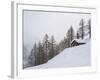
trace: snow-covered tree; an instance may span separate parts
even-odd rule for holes
[[[89,19],[88,24],[89,32],[89,36],[91,39],[91,19]]]
[[[74,38],[74,30],[72,26],[71,26],[67,33],[68,45],[70,47],[71,42]]]
[[[46,34],[43,40],[43,44],[44,52],[44,62],[47,62],[48,61],[49,51],[49,44],[50,44],[49,40],[49,36]]]
[[[33,48],[31,52],[32,54],[33,52],[35,60],[34,65],[37,65],[37,55],[38,57],[37,53],[38,51],[36,43],[35,43]]]
[[[38,47],[38,54],[37,61],[38,59],[38,64],[43,64],[44,62],[44,50],[42,45],[41,42],[39,42]]]
[[[49,46],[50,44],[49,51],[49,59],[53,58],[56,54],[56,43],[54,42],[56,42],[54,38],[54,36],[51,36],[50,42]]]
[[[64,45],[64,40],[61,40],[59,44],[59,52],[63,51],[64,49],[65,43]]]
[[[78,31],[76,35],[77,39],[79,39],[79,35]]]
[[[84,39],[84,20],[82,18],[79,25],[81,26],[80,30],[81,34],[81,38]]]
[[[59,44],[56,44],[56,48],[55,53],[56,51],[55,56],[59,54],[61,51],[60,52],[60,48]]]
[[[35,62],[34,49],[32,47],[32,49],[29,56],[28,61],[30,65],[30,66],[34,66]]]
[[[27,45],[23,45],[23,68],[26,68],[28,65],[28,50],[26,46]]]

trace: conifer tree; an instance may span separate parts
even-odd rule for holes
[[[71,26],[67,33],[68,45],[69,48],[71,46],[71,42],[74,38],[74,30],[72,26]]]
[[[89,36],[91,39],[91,22],[90,18],[88,22],[89,32]]]
[[[56,54],[55,50],[56,52],[55,48],[56,50],[56,46],[55,42],[56,42],[53,35],[52,37],[51,35],[50,46],[49,50],[50,48],[49,53],[49,59],[53,58]]]
[[[46,33],[43,41],[44,54],[44,62],[47,62],[49,58],[49,42],[50,44],[49,39],[49,37]]]
[[[84,20],[82,18],[79,25],[81,26],[81,38],[84,39]]]

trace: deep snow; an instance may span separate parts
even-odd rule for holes
[[[71,67],[75,67],[86,66],[90,66],[91,62],[91,54],[90,50],[91,52],[90,48],[91,44],[90,46],[90,41],[89,39],[86,43],[86,44],[74,47],[68,48],[67,48],[56,56],[50,60],[46,63],[41,65],[36,66],[27,68],[28,69],[34,69],[49,68],[56,68]]]

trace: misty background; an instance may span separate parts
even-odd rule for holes
[[[70,13],[54,12],[38,11],[30,11],[26,10],[22,12],[24,13],[23,17],[24,21],[23,26],[24,24],[23,29],[23,38],[24,38],[23,40],[24,46],[27,46],[28,52],[26,53],[29,53],[32,48],[34,43],[39,43],[37,42],[42,41],[43,38],[46,33],[50,36],[54,35],[55,39],[57,43],[62,40],[65,35],[66,37],[66,33],[67,31],[70,27],[71,25],[76,32],[77,28],[79,28],[79,22],[81,19],[85,19],[84,20],[86,23],[87,21],[90,17],[91,16],[90,14]]]

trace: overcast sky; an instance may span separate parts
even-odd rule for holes
[[[76,32],[76,30],[79,26],[80,20],[83,18],[85,21],[86,23],[89,18],[90,18],[90,14],[86,14],[72,13],[63,13],[51,12],[35,11],[24,11],[24,29],[23,27],[24,31],[23,29],[24,39],[24,45],[28,45],[26,46],[31,49],[33,45],[36,41],[37,44],[38,41],[42,41],[44,37],[44,36],[46,33],[50,36],[49,37],[52,35],[54,35],[56,41],[58,42],[64,38],[65,35],[66,37],[67,30],[70,28],[71,24],[74,29]]]

